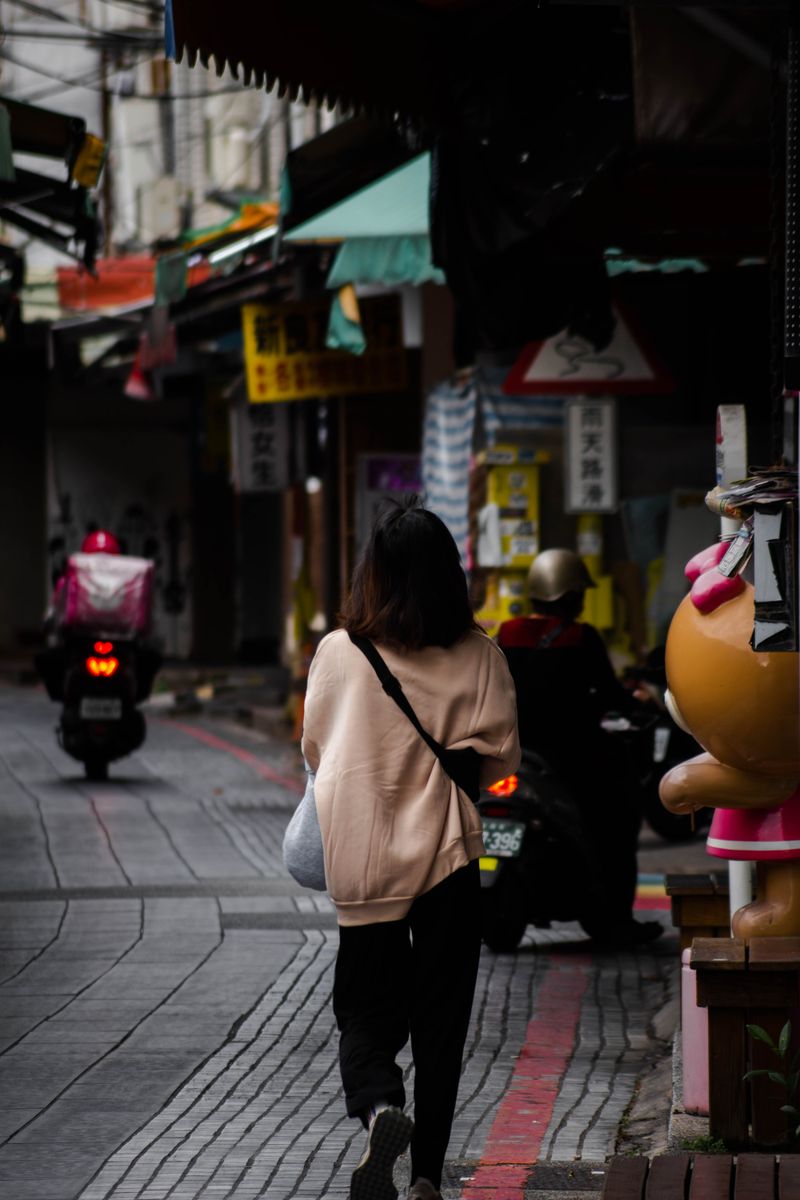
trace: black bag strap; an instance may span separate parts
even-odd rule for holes
[[[474,749],[468,748],[462,751],[447,750],[422,726],[397,677],[393,674],[375,646],[370,640],[357,634],[349,633],[350,640],[365,656],[373,668],[384,690],[407,717],[437,758],[448,776],[476,803],[479,791],[478,774],[480,757]]]
[[[350,633],[349,636],[354,645],[361,650],[370,663],[378,677],[384,690],[405,714],[437,757],[441,762],[445,749],[424,729],[403,690],[400,682],[392,672],[373,643],[360,635]]]
[[[549,630],[544,633],[534,649],[544,649],[549,648],[568,627],[572,622],[568,620],[562,620]]]

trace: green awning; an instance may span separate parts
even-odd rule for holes
[[[288,242],[344,241],[356,238],[370,238],[427,236],[429,231],[430,154],[424,153],[286,233],[283,238]]]
[[[283,240],[294,243],[337,242],[341,244],[327,280],[327,287],[337,288],[347,283],[380,283],[390,287],[406,284],[419,285],[429,281],[444,283],[444,275],[432,265],[429,229],[430,154],[423,153],[287,232]]]
[[[431,246],[429,235],[403,236],[368,238],[352,238],[341,245],[327,277],[326,286],[330,288],[339,287],[347,283],[378,283],[390,287],[408,284],[418,286],[427,282],[445,283],[444,273],[433,265],[431,258]]]

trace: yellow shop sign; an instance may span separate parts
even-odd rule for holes
[[[406,354],[403,344],[399,295],[388,295],[360,300],[361,321],[367,344],[365,352],[359,357],[342,350],[329,350],[325,343],[331,300],[270,305],[245,305],[242,309],[245,362],[248,396],[251,403],[297,400],[318,397],[404,391],[407,385]]]

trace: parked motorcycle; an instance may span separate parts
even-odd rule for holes
[[[132,753],[143,743],[146,731],[145,717],[137,706],[149,696],[161,660],[157,652],[132,638],[73,636],[37,656],[36,664],[51,699],[62,702],[63,707],[56,733],[63,750],[84,765],[87,778],[95,781],[107,779],[109,763]]]

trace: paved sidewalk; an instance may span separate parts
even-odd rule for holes
[[[87,784],[52,738],[54,710],[34,691],[0,687],[0,1200],[316,1200],[344,1198],[364,1137],[343,1115],[330,996],[336,942],[335,921],[327,897],[302,892],[285,874],[280,857],[282,831],[299,795],[301,769],[295,748],[209,721],[152,722],[143,751],[116,767],[108,784]],[[602,1185],[604,1161],[638,1118],[637,1098],[655,1063],[668,1061],[677,977],[676,942],[666,938],[645,953],[592,956],[577,926],[530,933],[517,956],[483,956],[445,1187],[445,1200],[496,1200],[595,1195]],[[663,1122],[650,1111],[650,1128],[633,1149],[665,1136],[670,1096],[664,1095]]]

